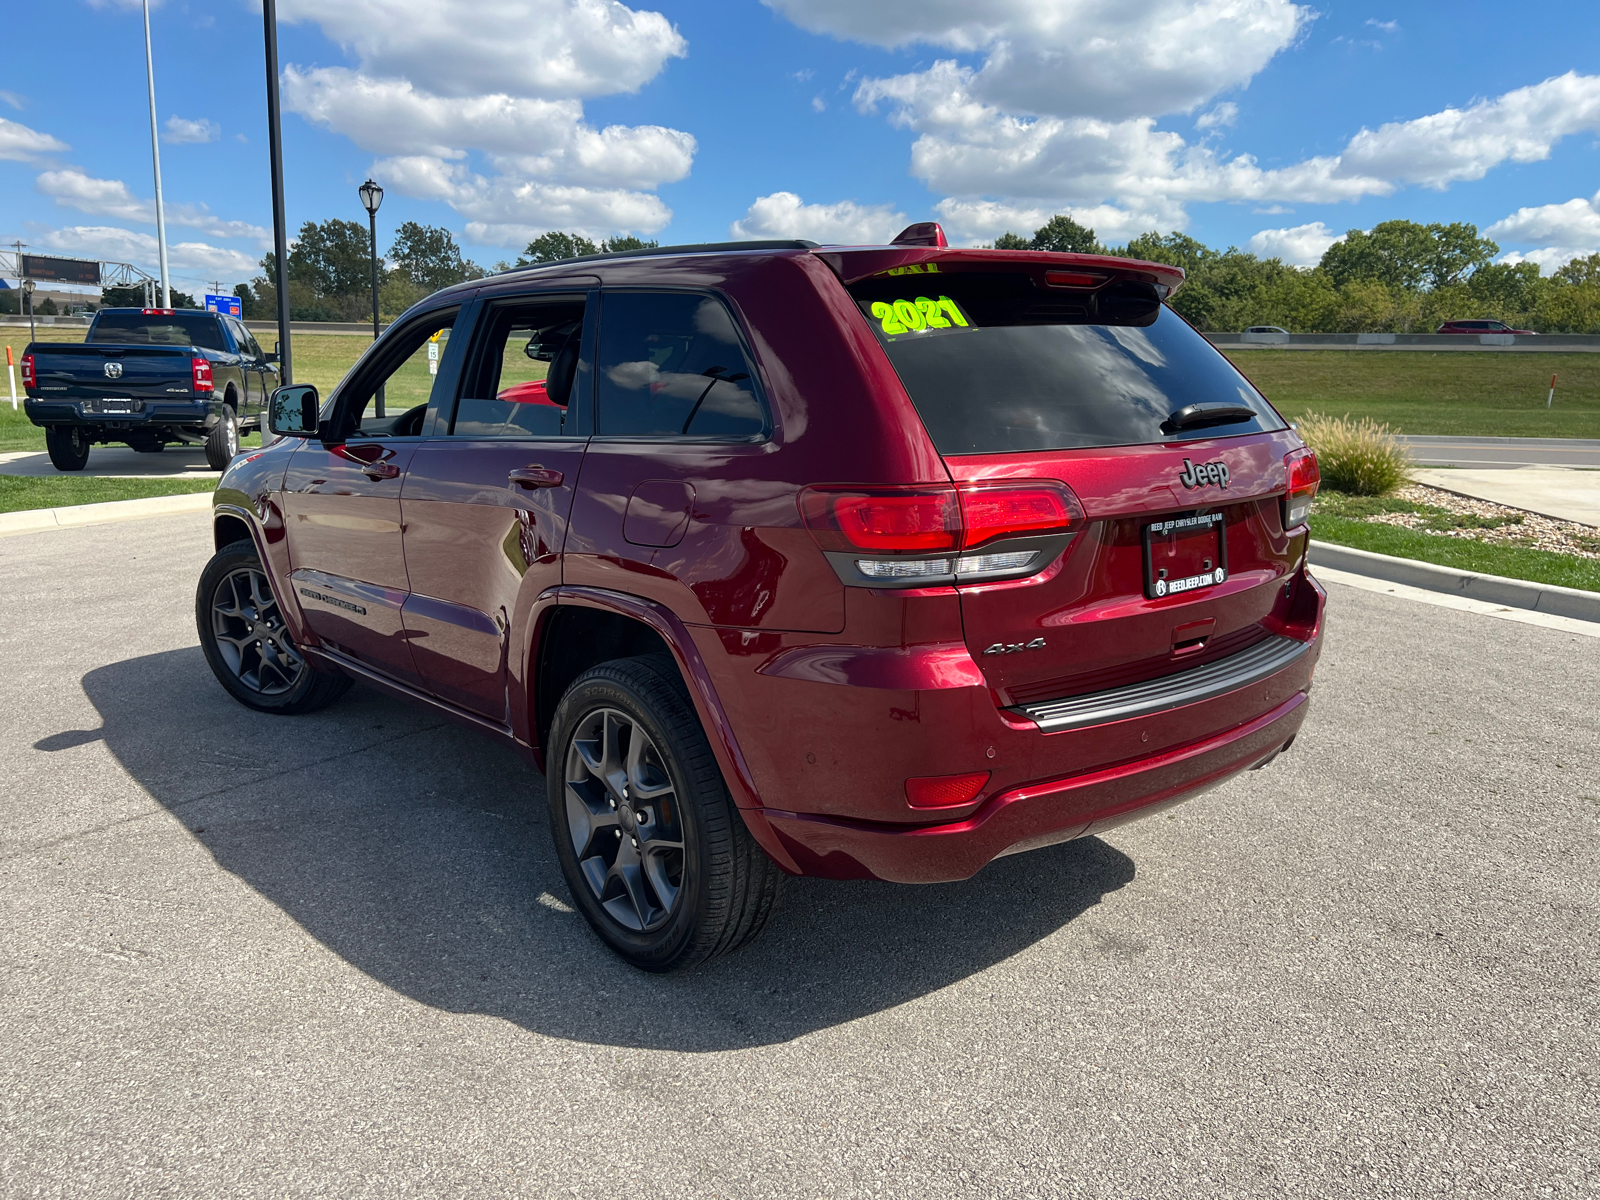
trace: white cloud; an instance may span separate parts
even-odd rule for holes
[[[155,274],[158,262],[158,240],[152,235],[109,226],[76,226],[52,230],[36,237],[36,244],[65,253],[103,260],[132,262]],[[199,272],[220,279],[239,280],[248,279],[258,271],[258,262],[255,256],[201,242],[169,242],[168,259],[171,270]]]
[[[1198,129],[1206,130],[1233,126],[1237,120],[1239,108],[1235,102],[1223,102],[1197,118],[1195,124]]]
[[[807,239],[826,244],[855,245],[882,245],[911,223],[905,214],[893,211],[893,206],[888,204],[869,206],[847,201],[831,204],[806,204],[793,192],[781,191],[755,199],[742,219],[731,224],[730,235],[736,239]]]
[[[821,113],[825,111],[827,107],[826,103],[820,94],[813,97],[810,103],[814,112]]]
[[[1343,241],[1346,235],[1334,235],[1322,221],[1294,227],[1262,230],[1251,237],[1246,248],[1261,258],[1278,258],[1290,265],[1300,267],[1315,266],[1331,244]]]
[[[986,57],[972,84],[973,95],[1017,113],[1094,116],[1114,119],[1187,110],[1226,89],[1246,84],[1274,55],[1293,43],[1312,18],[1312,12],[1287,0],[1151,0],[1139,5],[1120,0],[881,0],[867,5],[857,0],[763,0],[804,29],[886,47],[922,44]]]
[[[1374,131],[1363,129],[1346,146],[1341,165],[1348,170],[1442,190],[1451,182],[1479,179],[1506,161],[1524,163],[1545,160],[1556,142],[1575,133],[1600,131],[1600,77],[1569,72],[1488,100],[1481,100],[1464,109],[1451,108],[1411,121],[1387,124]]]
[[[17,93],[5,90],[0,90],[0,101],[2,101],[14,109],[19,111],[25,108],[26,104],[24,97]]]
[[[1588,199],[1576,198],[1564,203],[1522,208],[1484,230],[1484,235],[1498,241],[1545,244],[1539,248],[1506,254],[1501,261],[1510,262],[1534,261],[1548,274],[1572,259],[1600,251],[1600,192]]]
[[[19,123],[0,117],[0,160],[8,160],[28,162],[36,161],[40,156],[68,151],[70,147],[52,136],[38,132]]]
[[[436,95],[463,97],[501,93],[524,97],[567,98],[633,92],[656,76],[669,59],[687,54],[687,42],[662,13],[630,9],[616,0],[337,0],[281,0],[280,18],[313,23],[358,59],[365,75],[405,79]]]
[[[202,144],[217,141],[220,136],[220,126],[209,118],[187,119],[173,115],[166,120],[163,140],[172,144]]]
[[[94,178],[75,168],[42,172],[36,179],[36,188],[63,207],[70,207],[97,216],[155,224],[154,200],[137,197],[123,181]],[[269,233],[262,227],[246,222],[225,220],[214,215],[205,205],[173,204],[166,207],[166,218],[169,225],[196,229],[213,237],[226,238],[249,238],[265,244]]]
[[[1365,23],[1367,26],[1375,28],[1383,32],[1391,33],[1398,31],[1399,25],[1398,20],[1381,21],[1375,18],[1369,18]]]
[[[1084,207],[1066,205],[1022,206],[988,200],[947,198],[935,206],[940,220],[953,244],[960,245],[991,243],[1004,232],[1029,236],[1056,215],[1066,215],[1092,231],[1100,241],[1108,243],[1123,242],[1148,231],[1176,229],[1183,219],[1182,209],[1177,206],[1131,210],[1108,204]]]

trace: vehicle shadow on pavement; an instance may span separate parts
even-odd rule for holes
[[[551,846],[541,778],[514,753],[423,711],[359,687],[323,713],[289,719],[259,715],[237,705],[215,684],[197,647],[122,661],[88,673],[82,685],[103,719],[101,730],[64,730],[35,744],[48,752],[100,738],[132,777],[210,851],[218,864],[274,904],[340,958],[405,996],[444,1010],[492,1015],[548,1036],[629,1047],[707,1052],[779,1042],[902,1004],[959,982],[1047,938],[1135,877],[1131,859],[1095,838],[999,860],[964,883],[927,886],[789,879],[766,935],[746,950],[698,970],[662,977],[639,972],[610,955],[573,910]],[[234,921],[233,913],[217,913],[219,930]]]

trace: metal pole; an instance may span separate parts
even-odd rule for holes
[[[376,250],[376,213],[369,211],[372,284],[373,324],[374,341],[380,336],[379,287],[378,265]],[[384,391],[381,384],[375,398],[375,415],[381,419],[386,415]]]
[[[279,382],[284,385],[292,383],[292,369],[287,240],[284,198],[275,0],[263,0],[271,178],[279,335]]]
[[[27,304],[30,327],[30,341],[36,341],[36,332],[34,318],[34,306],[32,297],[33,293],[32,289],[24,287],[24,298]]]
[[[167,246],[164,221],[164,205],[159,154],[159,134],[153,72],[153,60],[149,16],[149,0],[143,0],[144,31],[146,44],[147,72],[155,188],[155,202],[162,304],[163,308],[171,308]]]

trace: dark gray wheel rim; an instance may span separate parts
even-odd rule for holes
[[[676,909],[684,890],[685,846],[680,808],[665,761],[644,729],[631,716],[612,708],[600,708],[583,716],[569,742],[565,765],[565,804],[569,831],[578,867],[593,896],[612,919],[627,930],[646,933],[665,925]]]
[[[241,567],[224,576],[214,592],[211,606],[213,638],[221,658],[244,687],[263,696],[278,696],[292,691],[309,668],[287,634],[278,605],[264,572],[258,567]]]

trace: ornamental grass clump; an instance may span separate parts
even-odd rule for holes
[[[1409,449],[1397,440],[1387,424],[1379,424],[1369,417],[1356,421],[1307,412],[1298,422],[1298,433],[1317,455],[1322,487],[1357,496],[1382,496],[1390,494],[1409,481],[1413,462]]]

